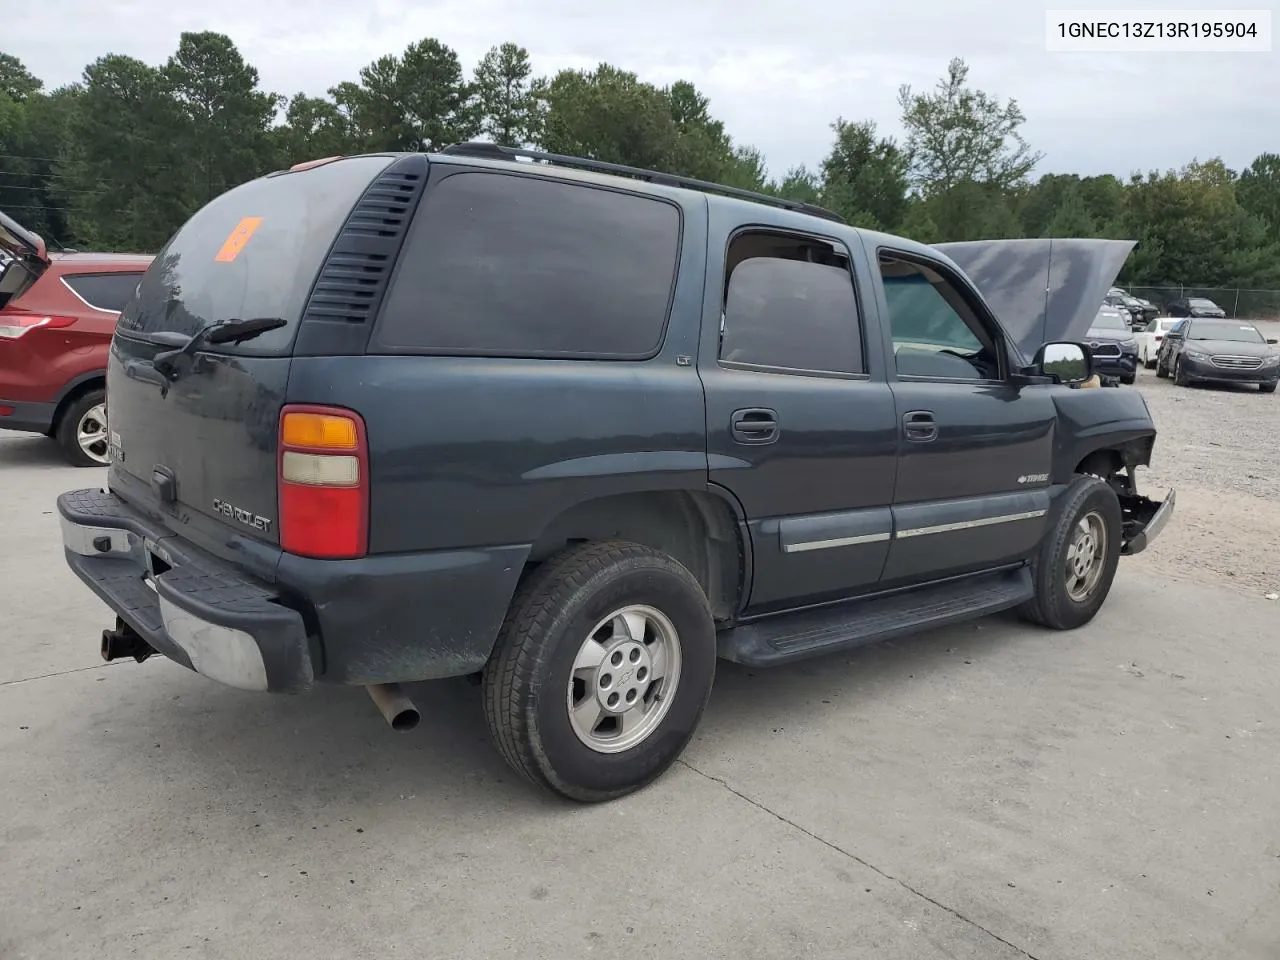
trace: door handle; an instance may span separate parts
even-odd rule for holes
[[[928,442],[936,438],[938,434],[938,426],[932,411],[910,411],[904,415],[903,422],[904,434],[908,440],[919,442]]]
[[[776,440],[780,431],[779,420],[776,411],[765,408],[749,408],[735,411],[731,418],[731,432],[735,440],[741,443],[756,444],[769,443]]]

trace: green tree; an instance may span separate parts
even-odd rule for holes
[[[925,202],[917,199],[909,202],[906,214],[902,223],[898,229],[901,235],[920,243],[931,244],[941,242],[943,238],[939,229],[929,213],[928,206]]]
[[[1003,103],[996,97],[968,86],[969,67],[958,57],[949,62],[946,76],[936,85],[934,93],[916,93],[908,84],[900,87],[898,99],[907,136],[906,147],[911,159],[910,173],[914,186],[925,196],[937,195],[967,181],[990,185],[1000,190],[1011,189],[1024,181],[1043,155],[1033,152],[1020,133],[1025,118],[1015,99]]]
[[[1131,274],[1132,282],[1155,285],[1170,284],[1221,286],[1266,287],[1280,282],[1280,248],[1268,238],[1266,221],[1242,207],[1236,198],[1236,179],[1220,158],[1202,162],[1194,161],[1180,170],[1133,176],[1127,191],[1125,226],[1140,238],[1142,244],[1159,250],[1158,260],[1148,255],[1140,261],[1144,272]]]
[[[780,181],[768,185],[765,192],[792,201],[820,205],[823,201],[821,176],[802,164],[789,169]]]
[[[329,92],[351,118],[358,138],[365,150],[438,150],[449,144],[473,139],[480,130],[480,118],[472,86],[465,81],[459,58],[453,49],[433,38],[426,38],[408,46],[401,56],[385,55],[360,70],[360,83],[343,82]]]
[[[532,78],[532,67],[528,52],[524,47],[508,42],[489,49],[476,68],[473,79],[481,132],[500,144],[524,147],[537,141],[541,122],[541,111]]]
[[[349,118],[333,101],[299,93],[290,99],[285,112],[285,123],[273,132],[282,167],[309,160],[349,154],[360,149]]]
[[[639,80],[636,74],[602,63],[593,70],[562,70],[539,90],[546,107],[540,145],[547,151],[651,169],[665,170],[674,154],[677,129],[670,102],[662,90]]]
[[[183,157],[181,173],[187,195],[187,206],[191,212],[227,190],[264,172],[274,161],[271,133],[274,118],[284,98],[258,89],[259,72],[245,61],[229,37],[215,32],[183,32],[178,47],[161,71],[165,93],[177,109],[181,123],[169,136]],[[176,169],[170,176],[180,176]]]
[[[88,246],[117,251],[156,251],[190,212],[189,192],[181,168],[186,159],[175,131],[184,131],[186,121],[176,101],[171,97],[162,71],[134,58],[111,53],[93,62],[84,71],[83,89],[70,123],[70,142],[65,159],[56,166],[60,193],[70,212],[70,224],[77,240]]]
[[[1096,235],[1097,225],[1090,214],[1079,187],[1073,186],[1062,194],[1051,220],[1041,233],[1041,237],[1056,238],[1090,237]]]
[[[733,149],[731,163],[720,181],[727,186],[759,192],[765,191],[768,181],[765,160],[759,149],[753,146],[738,146]]]
[[[43,89],[43,82],[29,71],[20,59],[9,54],[0,53],[0,96],[6,97],[13,102],[23,102]]]
[[[906,213],[909,159],[891,138],[878,137],[874,121],[851,123],[839,118],[831,126],[836,138],[831,151],[821,164],[823,203],[852,223],[874,229],[892,230],[900,224]]]
[[[1240,206],[1247,212],[1266,222],[1269,239],[1280,242],[1280,153],[1262,153],[1241,174],[1238,180],[1236,192]]]

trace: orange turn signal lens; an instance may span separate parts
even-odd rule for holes
[[[335,450],[355,450],[358,444],[356,424],[349,418],[326,414],[291,412],[284,416],[282,426],[282,441],[285,446]]]

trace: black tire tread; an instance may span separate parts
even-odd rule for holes
[[[1100,489],[1106,490],[1112,498],[1112,525],[1108,533],[1111,538],[1119,538],[1121,534],[1121,512],[1118,499],[1107,483],[1096,476],[1082,474],[1077,476],[1063,496],[1060,510],[1032,566],[1032,575],[1035,586],[1035,595],[1017,608],[1018,615],[1035,624],[1052,629],[1068,629],[1061,612],[1050,603],[1049,583],[1045,581],[1045,559],[1056,555],[1065,539],[1070,535],[1072,524],[1063,522],[1063,518],[1075,516],[1081,503]],[[1057,577],[1057,570],[1048,572],[1049,577]]]
[[[657,560],[690,583],[706,601],[696,578],[680,563],[658,551],[629,541],[594,541],[570,547],[539,565],[518,585],[482,679],[482,697],[487,724],[498,751],[509,765],[533,784],[584,801],[605,800],[631,791],[584,791],[562,783],[554,782],[537,756],[537,738],[529,725],[525,700],[531,688],[533,675],[544,650],[540,640],[547,635],[557,614],[569,598],[586,587],[592,578],[627,560],[638,558]]]
[[[67,404],[52,432],[53,437],[61,449],[65,458],[71,465],[79,467],[99,467],[104,465],[87,457],[80,448],[76,436],[76,430],[80,419],[88,409],[105,399],[106,393],[102,387],[95,387],[85,391]]]

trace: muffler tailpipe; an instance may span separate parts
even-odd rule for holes
[[[420,714],[417,708],[397,683],[371,684],[365,688],[383,716],[392,729],[398,731],[407,731],[416,727],[420,719]]]

